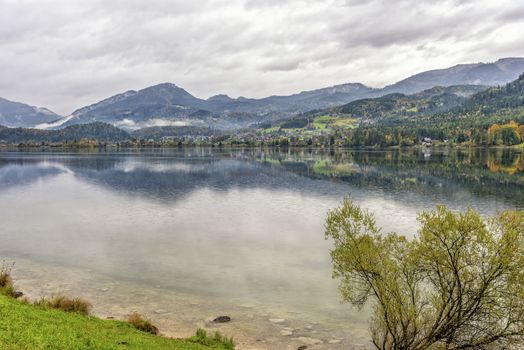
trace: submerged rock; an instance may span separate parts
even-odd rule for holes
[[[227,316],[220,316],[216,318],[213,321],[213,322],[218,323],[224,323],[229,322],[231,321],[231,317]]]
[[[279,319],[271,318],[273,319],[269,319],[269,320],[271,323],[280,324],[285,322],[285,319]]]
[[[296,349],[299,350],[305,350],[309,347],[307,345],[303,345],[301,346],[300,346]]]

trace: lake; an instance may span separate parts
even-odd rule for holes
[[[417,213],[442,203],[456,210],[471,207],[489,216],[503,208],[524,208],[524,153],[506,149],[357,151],[242,149],[160,149],[136,151],[61,152],[0,152],[0,258],[15,262],[15,284],[31,298],[60,293],[84,297],[93,303],[94,313],[102,317],[121,318],[135,310],[153,319],[167,336],[189,336],[200,326],[234,336],[241,349],[294,349],[305,344],[311,349],[356,349],[368,347],[368,309],[358,310],[341,303],[336,281],[331,279],[330,242],[324,239],[324,221],[327,210],[336,207],[346,195],[374,213],[383,229],[413,236],[417,231]],[[232,316],[232,322],[219,325],[208,322],[219,315]]]

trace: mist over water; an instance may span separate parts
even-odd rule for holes
[[[0,258],[22,261],[32,270],[57,268],[73,270],[82,275],[82,283],[98,284],[93,275],[101,275],[109,280],[141,286],[146,293],[149,289],[192,296],[197,300],[212,300],[216,308],[233,303],[259,305],[257,312],[270,315],[272,309],[295,313],[297,321],[315,319],[328,331],[336,324],[337,332],[366,332],[368,315],[341,304],[336,281],[331,280],[330,243],[323,238],[325,213],[347,196],[374,212],[385,231],[394,231],[411,236],[417,232],[417,213],[443,203],[455,209],[472,207],[487,216],[505,208],[520,208],[524,206],[524,157],[522,153],[505,151],[474,151],[434,152],[430,155],[415,150],[379,152],[350,151],[332,152],[297,150],[288,151],[191,149],[131,152],[69,153],[0,153]],[[347,336],[341,345],[325,343],[326,348],[335,348],[351,342]],[[93,293],[92,297],[104,303],[103,296]],[[143,297],[141,306],[147,309],[149,300]],[[288,340],[275,337],[274,343]],[[67,279],[54,275],[56,281]]]

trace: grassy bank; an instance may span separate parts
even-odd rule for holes
[[[45,349],[66,350],[99,349],[110,350],[115,349],[184,350],[229,349],[226,346],[212,338],[203,336],[200,330],[200,336],[184,340],[174,340],[145,333],[138,330],[128,323],[120,321],[106,320],[74,313],[70,313],[50,308],[36,306],[0,294],[0,350],[36,350]]]

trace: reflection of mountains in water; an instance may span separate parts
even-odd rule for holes
[[[60,166],[43,164],[42,162],[26,161],[22,159],[2,159],[0,154],[0,191],[12,189],[13,187],[24,186],[44,179],[59,175],[65,171]]]
[[[250,162],[245,160],[242,154],[202,155],[158,157],[149,155],[138,155],[58,156],[48,155],[41,159],[34,157],[23,159],[7,159],[0,162],[0,190],[19,185],[26,185],[41,178],[68,172],[83,181],[131,196],[139,196],[162,201],[175,201],[197,190],[205,188],[221,191],[236,189],[245,189],[262,188],[270,190],[282,190],[305,191],[322,195],[334,196],[341,191],[340,186],[315,186],[316,181],[291,172],[283,168],[269,167],[259,162]],[[15,177],[19,179],[18,183],[8,180],[4,173],[13,173],[12,168],[17,170]]]
[[[51,154],[0,158],[0,190],[19,185],[25,185],[43,178],[69,172],[85,181],[122,193],[165,201],[177,200],[198,189],[209,188],[220,191],[259,188],[294,191],[340,198],[354,189],[369,189],[394,194],[407,191],[429,196],[451,198],[459,192],[467,191],[477,196],[499,197],[519,207],[523,207],[524,199],[519,196],[524,187],[524,179],[522,173],[523,153],[456,152],[449,154],[435,154],[428,158],[416,151],[402,152],[361,152],[353,151],[328,153],[319,151],[312,152],[300,151],[285,152],[253,150],[247,151],[217,152],[174,151],[163,154],[143,154],[55,155]],[[493,168],[510,170],[494,172]],[[315,180],[329,180],[321,182]]]
[[[150,197],[157,200],[168,201],[176,200],[190,194],[194,191],[205,188],[221,191],[225,191],[233,189],[243,189],[262,188],[279,190],[286,189],[300,189],[311,187],[304,182],[313,182],[282,169],[275,169],[260,164],[232,159],[152,160],[145,158],[132,158],[121,161],[116,161],[113,168],[102,170],[92,170],[84,168],[71,167],[75,174],[90,182],[108,187],[119,192],[125,192],[130,195],[136,195]]]

